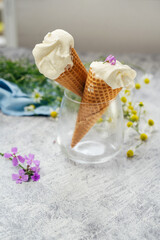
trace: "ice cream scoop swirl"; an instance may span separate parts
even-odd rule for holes
[[[118,61],[116,61],[116,64],[112,65],[108,62],[95,62],[97,61],[93,62],[92,63],[90,66],[92,68],[92,72],[95,74],[95,78],[101,79],[105,81],[108,85],[114,89],[122,87],[129,89],[133,88],[135,86],[134,81],[134,80],[136,76],[136,71],[131,68],[127,65],[124,65],[122,64]]]
[[[73,63],[71,54],[71,50],[74,46],[74,40],[72,36],[70,34],[63,30],[59,29],[56,30],[48,33],[44,38],[43,42],[39,44],[36,44],[32,52],[35,59],[35,62],[40,72],[45,76],[51,79],[55,79],[59,77],[65,70],[68,66],[72,67]]]

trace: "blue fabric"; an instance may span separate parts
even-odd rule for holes
[[[42,115],[50,115],[50,107],[48,106],[37,106],[35,110],[33,111],[24,111],[24,107],[29,106],[27,105],[34,104],[36,107],[36,104],[32,98],[26,94],[21,91],[18,86],[5,80],[0,78],[0,108],[3,113],[8,115],[17,116],[23,116]]]

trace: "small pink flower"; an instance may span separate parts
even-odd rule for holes
[[[20,183],[24,182],[28,181],[28,175],[25,175],[25,173],[23,169],[20,169],[19,172],[19,174],[12,174],[12,179],[14,182],[15,180],[17,184],[22,184]]]
[[[108,62],[112,64],[110,65],[115,65],[116,63],[116,58],[114,56],[110,55],[105,59],[104,63],[105,62]]]
[[[29,154],[28,157],[26,155],[25,158],[27,161],[26,161],[29,166],[33,163],[34,159],[34,154]]]
[[[38,173],[34,173],[33,177],[32,175],[31,178],[33,181],[38,181],[40,179],[40,175]]]

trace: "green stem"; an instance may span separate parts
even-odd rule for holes
[[[27,171],[25,172],[28,176],[32,176],[33,174],[33,172],[31,171]]]
[[[140,106],[139,116],[138,114],[139,120],[140,122],[141,112],[141,108]]]
[[[142,142],[134,148],[136,148],[136,149],[142,145],[144,143]]]
[[[140,136],[140,134],[139,130],[138,125],[134,127],[132,127]]]
[[[20,163],[19,166],[20,167],[25,170],[26,170]]]

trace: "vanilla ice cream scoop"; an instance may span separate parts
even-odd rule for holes
[[[35,59],[35,62],[39,70],[42,74],[50,79],[55,79],[59,77],[65,70],[68,66],[72,68],[73,64],[71,53],[71,48],[74,48],[74,40],[72,36],[67,32],[63,30],[59,29],[55,30],[55,31],[47,33],[47,34],[44,38],[43,42],[39,44],[36,44],[32,52]]]
[[[94,61],[90,66],[91,68],[93,73],[95,74],[95,78],[101,79],[103,80],[113,89],[124,87],[124,88],[129,89],[133,88],[135,86],[134,81],[134,80],[136,76],[136,71],[131,68],[127,65],[125,65],[121,64],[118,60],[113,66],[111,63],[107,62],[100,62]]]

